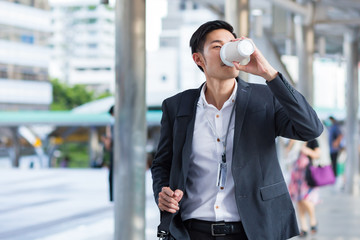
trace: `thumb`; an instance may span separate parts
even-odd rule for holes
[[[178,189],[174,191],[176,192],[174,193],[176,201],[178,202],[182,199],[183,195],[183,191],[182,191]]]

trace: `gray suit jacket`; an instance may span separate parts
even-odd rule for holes
[[[252,84],[239,80],[236,101],[235,123],[233,147],[233,160],[231,169],[235,184],[235,195],[238,212],[249,240],[278,240],[287,239],[299,233],[294,209],[278,161],[276,149],[275,138],[279,136],[306,141],[316,138],[322,133],[323,127],[315,112],[302,95],[293,88],[280,74],[266,85]],[[192,150],[192,140],[197,102],[202,88],[185,91],[165,100],[162,107],[161,134],[157,152],[151,169],[153,178],[153,187],[155,199],[158,204],[158,195],[162,187],[167,186],[174,190],[179,189],[185,192],[185,187],[188,171],[190,155]],[[161,212],[162,219],[167,215],[169,220],[169,231],[174,238],[180,240],[190,239],[188,234],[182,222],[180,213],[171,214],[166,212]]]

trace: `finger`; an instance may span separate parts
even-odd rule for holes
[[[166,194],[167,195],[171,197],[175,194],[174,193],[169,187],[163,187],[161,192]]]
[[[175,196],[175,200],[178,202],[180,202],[181,198],[182,200],[183,195],[183,191],[182,191],[178,189],[177,190],[176,189],[174,194]]]
[[[245,71],[246,67],[245,65],[241,65],[237,62],[233,61],[232,63],[233,63],[236,69],[241,71]]]
[[[160,197],[159,195],[158,203],[160,209],[169,211],[170,209],[175,211],[179,210],[178,202],[174,199],[170,198],[164,194],[163,193]]]
[[[179,207],[173,204],[171,204],[167,202],[159,201],[159,204],[158,205],[161,210],[172,211],[170,212],[175,212],[179,210]]]
[[[161,205],[166,207],[170,209],[179,210],[179,207],[177,202],[176,201],[174,202],[169,202],[163,199],[159,199],[159,204],[161,204]]]
[[[160,210],[162,211],[166,211],[172,213],[176,213],[176,210],[172,208],[170,208],[160,203],[159,202],[159,206],[158,204]]]
[[[176,207],[178,206],[178,201],[177,201],[172,197],[170,197],[165,194],[161,192],[160,194],[159,192],[159,197],[158,201],[170,207],[171,205],[175,205],[173,206]]]
[[[232,63],[234,64],[235,68],[239,69],[240,65],[238,62],[234,61]]]

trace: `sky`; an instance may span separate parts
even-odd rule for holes
[[[167,0],[146,0],[146,45],[147,51],[154,51],[158,49],[159,45],[159,35],[161,31],[161,18],[166,16],[167,10]],[[70,4],[83,4],[88,3],[89,5],[94,4],[98,4],[101,0],[49,0],[50,5],[54,5],[63,4],[67,5]],[[115,6],[115,0],[110,0],[110,5]]]

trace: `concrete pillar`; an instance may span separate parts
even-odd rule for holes
[[[298,72],[299,72],[297,88],[305,97],[312,106],[313,104],[313,58],[315,45],[314,34],[314,24],[304,25],[301,17],[297,16],[295,28],[296,48],[298,59]]]
[[[317,44],[318,52],[320,57],[324,57],[326,54],[326,38],[324,36],[320,36],[322,37],[319,37]]]
[[[288,55],[294,55],[294,34],[294,26],[293,17],[293,13],[289,12],[288,12],[286,16],[286,31],[285,50],[285,54]]]
[[[234,28],[234,30],[238,37],[245,36],[249,37],[249,0],[226,0],[225,3],[225,17],[226,21],[230,23]],[[244,80],[248,81],[248,74],[241,71],[239,77]]]
[[[145,176],[146,156],[145,152],[146,134],[146,124],[145,117],[146,113],[145,94],[145,65],[146,61],[145,48],[145,0],[118,0],[116,3],[116,59],[115,112],[114,145],[114,172],[115,228],[114,240],[145,240]]]
[[[345,192],[355,195],[359,195],[359,152],[358,148],[359,144],[359,134],[358,123],[359,121],[357,117],[359,104],[358,85],[358,48],[359,28],[346,33],[344,37],[344,54],[346,61],[346,73],[347,77],[346,84],[346,111],[347,115],[346,120],[346,130],[345,134],[346,144],[347,158],[345,176],[346,174]]]
[[[21,144],[19,138],[18,127],[11,127],[12,139],[12,148],[9,152],[10,157],[11,159],[12,167],[14,168],[19,167],[20,155]]]
[[[249,1],[247,0],[226,0],[225,3],[225,17],[226,21],[230,23],[234,28],[235,31],[239,37],[242,36],[248,36],[249,34]]]
[[[263,15],[262,11],[258,9],[259,10],[256,10],[252,11],[252,15],[254,20],[253,21],[253,28],[252,30],[253,34],[256,38],[260,38],[263,37]]]

